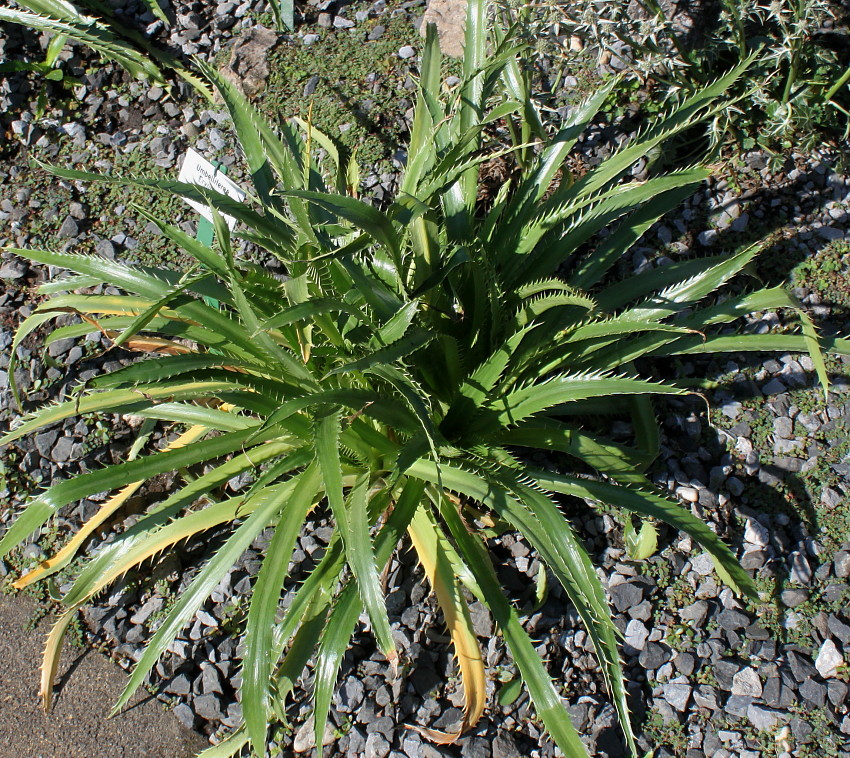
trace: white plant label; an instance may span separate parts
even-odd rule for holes
[[[241,188],[196,151],[190,148],[187,152],[178,176],[178,181],[213,190],[230,197],[240,202],[244,201],[246,194]],[[212,223],[213,217],[209,207],[196,201],[185,198],[183,199],[202,216]],[[232,231],[238,221],[233,217],[223,213],[221,215]]]

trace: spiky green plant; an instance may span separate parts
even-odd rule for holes
[[[676,263],[611,284],[610,270],[654,222],[681,202],[708,174],[697,166],[636,182],[627,179],[634,162],[723,107],[723,94],[742,72],[741,66],[693,96],[582,177],[571,176],[564,161],[613,85],[599,91],[550,139],[536,116],[511,37],[495,27],[495,42],[485,47],[485,0],[469,2],[463,81],[453,90],[441,86],[439,49],[429,29],[404,179],[393,204],[384,212],[352,196],[357,171],[341,158],[327,179],[312,156],[318,146],[337,159],[334,144],[307,124],[287,123],[279,136],[228,82],[202,66],[230,110],[255,188],[247,204],[168,180],[111,177],[53,168],[64,179],[131,183],[208,203],[215,211],[216,242],[210,248],[142,208],[138,210],[198,263],[188,271],[141,268],[87,256],[39,250],[15,250],[33,260],[77,273],[42,289],[52,295],[20,326],[11,355],[26,336],[59,314],[78,313],[83,322],[57,328],[49,341],[99,330],[114,346],[156,354],[98,378],[75,397],[30,414],[0,441],[4,444],[76,414],[120,412],[189,427],[165,449],[62,482],[34,495],[0,542],[0,556],[20,544],[65,506],[100,491],[118,490],[59,553],[16,582],[21,587],[61,569],[146,479],[167,472],[186,472],[185,482],[90,557],[63,601],[68,608],[49,637],[41,689],[48,704],[60,641],[72,615],[116,579],[186,539],[229,526],[230,535],[192,580],[147,645],[116,708],[122,706],[252,540],[268,526],[274,530],[253,590],[245,625],[241,699],[245,726],[208,755],[235,755],[247,744],[262,756],[268,728],[309,659],[315,660],[315,744],[321,745],[339,665],[363,609],[389,663],[398,659],[379,577],[400,541],[411,541],[437,595],[454,643],[467,701],[459,731],[426,735],[446,742],[474,723],[486,707],[483,660],[470,620],[465,589],[488,606],[524,680],[540,719],[566,756],[587,755],[559,693],[499,581],[486,547],[483,522],[504,524],[524,535],[562,586],[588,628],[632,755],[635,751],[615,630],[603,588],[586,550],[558,505],[561,494],[608,504],[685,531],[711,555],[721,576],[739,591],[754,594],[753,584],[730,550],[703,522],[652,486],[643,473],[658,451],[658,426],[650,396],[686,394],[680,384],[643,379],[635,362],[644,357],[751,350],[810,350],[823,382],[827,377],[813,328],[802,313],[802,334],[738,335],[728,326],[751,311],[796,306],[782,288],[711,297],[752,260],[756,251]],[[309,512],[325,506],[335,529],[326,551],[284,611],[279,608],[294,544]],[[482,135],[508,119],[523,151],[518,177],[487,202],[478,200],[478,166],[493,155]],[[285,281],[238,256],[222,213],[242,223],[238,234],[286,264]],[[631,444],[617,444],[587,427],[588,415],[630,415],[636,432]],[[236,497],[223,494],[223,484],[248,472],[254,482]],[[525,451],[546,451],[554,464],[547,470],[528,464]],[[119,296],[74,292],[103,283],[126,292]],[[833,339],[826,347],[850,355],[850,343]]]

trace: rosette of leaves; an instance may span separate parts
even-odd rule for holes
[[[587,755],[561,697],[498,578],[487,548],[485,523],[521,532],[563,588],[588,629],[630,750],[636,753],[614,625],[605,594],[587,551],[559,506],[561,495],[599,502],[682,529],[710,554],[721,576],[740,593],[756,594],[751,579],[711,528],[653,486],[643,475],[659,447],[652,395],[683,395],[686,387],[641,376],[636,360],[649,357],[750,350],[810,351],[823,383],[827,375],[814,329],[802,312],[800,333],[737,334],[733,322],[754,311],[796,306],[783,289],[745,289],[720,300],[713,295],[751,262],[756,251],[679,262],[612,283],[609,271],[655,221],[682,201],[708,174],[693,166],[637,182],[628,173],[639,159],[722,108],[724,93],[742,72],[740,67],[689,99],[579,178],[563,164],[609,90],[602,88],[553,136],[547,135],[532,104],[517,48],[496,23],[489,48],[485,39],[486,3],[470,1],[462,81],[454,90],[441,85],[439,48],[432,28],[427,35],[405,173],[397,198],[384,212],[355,197],[356,166],[307,123],[288,122],[278,134],[230,84],[203,66],[231,113],[255,188],[244,205],[212,192],[162,179],[127,179],[53,168],[65,180],[124,182],[207,203],[213,210],[217,240],[209,247],[140,207],[139,211],[197,263],[183,271],[135,267],[100,258],[41,250],[15,250],[35,261],[76,273],[42,288],[51,296],[20,326],[12,352],[28,334],[60,314],[78,314],[81,322],[53,330],[49,341],[99,331],[112,346],[142,352],[144,359],[94,379],[76,397],[35,411],[1,439],[4,444],[80,413],[123,413],[177,425],[184,431],[165,448],[56,484],[34,495],[0,541],[0,556],[22,543],[63,508],[97,492],[115,491],[65,547],[15,583],[22,587],[65,567],[147,478],[178,471],[174,490],[85,560],[47,644],[41,690],[48,704],[61,636],[74,613],[118,578],[184,541],[227,527],[230,535],[199,570],[147,644],[116,707],[123,705],[247,547],[264,529],[273,529],[245,619],[241,699],[245,725],[207,755],[237,755],[246,745],[262,756],[270,720],[284,715],[285,700],[308,661],[313,661],[316,744],[321,745],[340,663],[363,610],[388,663],[399,661],[380,577],[398,544],[413,544],[441,607],[453,641],[466,700],[461,725],[450,733],[422,730],[431,739],[450,741],[477,721],[486,706],[484,665],[467,607],[470,594],[488,606],[547,731],[567,756]],[[507,120],[523,156],[518,173],[488,204],[478,201],[478,166],[493,155],[484,130]],[[306,516],[323,507],[334,525],[333,538],[307,579],[295,585],[286,572]],[[629,444],[613,442],[585,422],[600,415],[631,417],[636,434]],[[288,274],[282,279],[237,254],[233,234],[282,261]],[[228,481],[247,473],[253,482],[235,496],[222,490]],[[545,469],[526,462],[540,450],[554,463]],[[325,172],[313,157],[320,146],[335,168]],[[119,288],[123,295],[85,293],[99,284]],[[849,342],[834,338],[823,345],[849,355]],[[222,214],[236,218],[240,230],[232,233]]]

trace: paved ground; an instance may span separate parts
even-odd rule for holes
[[[133,700],[134,706],[112,720],[105,718],[123,688],[127,675],[112,662],[93,651],[83,652],[66,643],[58,675],[62,686],[56,697],[52,713],[44,714],[38,698],[39,667],[47,623],[43,621],[35,631],[26,628],[36,606],[27,599],[0,596],[0,755],[4,758],[130,758],[189,758],[208,743],[200,736],[184,729],[162,705],[143,691]]]

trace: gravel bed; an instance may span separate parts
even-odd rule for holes
[[[735,598],[714,573],[710,559],[681,534],[661,530],[662,553],[642,563],[629,561],[616,512],[594,512],[582,503],[566,503],[607,583],[617,624],[624,634],[623,658],[641,746],[658,758],[850,755],[847,666],[850,662],[850,449],[844,450],[850,425],[850,382],[845,361],[831,366],[836,378],[828,401],[819,400],[807,356],[780,355],[683,361],[681,375],[716,380],[706,394],[711,413],[698,398],[664,402],[662,454],[651,476],[729,541],[767,594],[758,607]],[[131,261],[156,234],[128,209],[109,218],[98,218],[87,189],[63,182],[33,186],[29,156],[110,172],[133,156],[149,170],[172,176],[188,146],[224,162],[237,182],[242,177],[226,115],[177,85],[180,97],[171,98],[162,89],[128,81],[111,66],[102,66],[73,91],[72,106],[37,119],[30,109],[35,84],[19,74],[0,80],[0,122],[9,139],[0,152],[0,245],[48,245]],[[488,681],[489,711],[476,730],[453,747],[432,746],[404,724],[448,729],[461,718],[462,697],[441,618],[411,553],[403,553],[390,565],[387,606],[404,665],[394,679],[362,624],[345,659],[326,734],[327,754],[353,756],[506,758],[560,754],[538,731],[527,696],[499,704],[496,695],[516,673],[484,607],[472,605],[473,620],[494,679]],[[841,173],[838,152],[827,147],[774,159],[758,150],[726,164],[713,180],[679,211],[649,231],[621,269],[625,276],[693,254],[719,253],[767,236],[758,273],[778,283],[801,261],[814,259],[849,242],[850,178]],[[150,682],[182,722],[217,740],[239,722],[239,652],[233,626],[242,616],[268,535],[260,535],[158,665]],[[624,745],[585,631],[553,581],[543,604],[535,603],[534,586],[541,567],[526,543],[509,534],[492,542],[502,580],[517,596],[527,624],[569,703],[571,716],[595,756],[624,756]],[[56,480],[124,457],[134,438],[135,419],[112,417],[87,422],[73,419],[13,445],[6,453],[0,524],[9,523],[29,486]],[[105,641],[124,665],[131,667],[171,603],[192,578],[190,569],[216,548],[215,537],[171,552],[148,576],[130,576],[83,613],[93,640]],[[95,332],[82,341],[59,340],[42,353],[40,334],[18,347],[18,379],[31,405],[66,395],[74,386],[130,358],[119,350],[105,353]],[[213,59],[268,11],[265,1],[175,4],[175,23],[169,32],[144,12],[134,18],[149,35],[183,54]],[[0,264],[0,423],[15,418],[7,371],[14,328],[35,306],[33,287],[51,273],[4,252]],[[422,3],[341,6],[327,0],[310,4],[294,38],[308,47],[322,34],[357,34],[360,24],[404,12],[414,24]],[[294,752],[308,756],[315,747],[306,696],[312,683],[308,671],[288,706],[292,729],[274,734],[281,743],[294,739]],[[813,281],[803,280],[793,290],[824,331],[849,331],[846,315]],[[332,530],[320,513],[304,530],[290,570],[292,586],[319,561]],[[23,560],[39,559],[48,541],[74,530],[98,506],[95,498],[66,511],[23,551]],[[627,123],[596,125],[579,146],[585,161],[600,160],[628,133]],[[364,172],[363,192],[378,202],[395,191],[396,174]],[[38,54],[33,37],[11,28],[0,41],[0,55]],[[781,324],[773,312],[753,316],[746,328],[761,333]],[[397,64],[415,69],[417,48],[401,46]],[[171,483],[164,479],[153,481],[136,512]],[[178,208],[176,221],[191,233],[195,221],[189,208]],[[620,423],[611,433],[628,437],[629,428]],[[84,67],[85,59],[71,58],[69,68]],[[235,493],[248,482],[231,481]],[[0,575],[14,567],[0,561]]]

